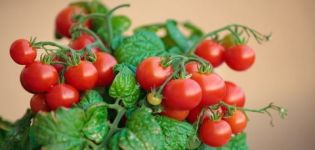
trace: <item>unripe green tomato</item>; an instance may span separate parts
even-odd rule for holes
[[[154,94],[153,93],[149,93],[147,96],[147,99],[148,103],[155,106],[160,105],[162,100],[161,99],[161,98],[154,96]]]

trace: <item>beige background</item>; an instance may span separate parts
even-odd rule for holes
[[[109,1],[105,2],[111,7],[124,2],[131,2],[132,8],[120,10],[120,13],[127,14],[131,17],[135,26],[141,24],[164,21],[168,18],[175,18],[179,20],[190,20],[201,26],[207,32],[231,23],[241,23],[255,28],[265,33],[273,32],[273,38],[271,42],[261,45],[252,42],[251,46],[257,51],[257,61],[252,69],[243,73],[233,72],[224,65],[217,71],[227,80],[231,80],[240,84],[247,93],[247,106],[253,108],[260,107],[271,101],[284,106],[289,109],[289,117],[285,120],[281,120],[276,117],[275,127],[269,127],[268,117],[259,114],[255,115],[251,114],[251,120],[247,129],[250,147],[255,150],[295,150],[299,149],[310,150],[314,146],[315,118],[313,114],[315,93],[314,89],[315,41],[315,1],[309,0],[188,0],[136,0],[124,1]],[[8,54],[10,43],[17,38],[35,36],[41,40],[53,40],[54,17],[59,10],[66,6],[69,1],[55,0],[0,0],[0,66],[1,70],[0,85],[0,115],[12,120],[18,119],[29,105],[30,94],[23,90],[19,82],[19,74],[22,68],[12,62]]]

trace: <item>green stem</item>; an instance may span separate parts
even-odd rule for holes
[[[56,43],[54,42],[46,41],[42,41],[40,42],[34,43],[34,46],[37,47],[44,48],[42,47],[48,46],[52,46],[56,47],[60,49],[66,50],[71,49],[67,47]]]

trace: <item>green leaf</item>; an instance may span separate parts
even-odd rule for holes
[[[33,143],[32,145],[31,140],[29,134],[31,121],[32,117],[32,113],[31,110],[27,110],[27,111],[23,117],[15,122],[12,126],[9,122],[1,120],[1,125],[11,126],[10,128],[5,134],[5,138],[4,136],[0,143],[0,149],[11,150],[23,149],[24,150],[30,150],[34,148]],[[3,126],[0,128],[4,129]]]
[[[141,140],[131,131],[127,128],[125,128],[115,134],[111,139],[109,143],[109,149],[112,150],[121,150],[119,149],[128,150],[145,150],[145,147]]]
[[[119,64],[114,67],[114,70],[119,73],[117,73],[115,78],[109,90],[109,95],[114,98],[121,100],[126,107],[132,107],[137,101],[140,95],[140,88],[136,80],[134,72],[128,67],[128,65],[123,64]]]
[[[137,27],[138,28],[134,29],[134,32],[138,32],[139,31],[144,30],[156,33],[157,32],[160,30],[165,28],[165,25],[163,24],[150,24],[152,25],[148,25]]]
[[[131,21],[128,17],[123,15],[118,15],[120,16],[113,16],[112,18],[112,22],[113,32],[115,36],[117,35],[121,35],[123,33],[128,30],[131,25]]]
[[[232,138],[227,144],[222,147],[216,148],[205,145],[200,146],[198,149],[199,150],[247,150],[249,149],[246,141],[246,133],[242,133],[237,135],[236,135],[233,137]]]
[[[188,38],[189,47],[191,47],[197,43],[204,35],[203,31],[198,27],[190,22],[184,22],[183,25],[183,27],[190,31],[190,34]]]
[[[82,130],[85,136],[89,139],[97,143],[98,143],[102,142],[105,138],[109,130],[109,126],[107,122],[108,114],[107,109],[104,105],[102,106],[94,105],[87,109],[86,113],[87,119],[88,120],[85,124]]]
[[[166,117],[162,116],[159,116],[155,117],[155,119],[159,124],[162,129],[163,133],[165,137],[165,142],[164,149],[167,150],[175,150],[173,149],[181,150],[185,150],[186,146],[189,141],[189,138],[193,136],[195,132],[193,126],[186,122],[182,122]]]
[[[79,108],[66,109],[62,108],[57,110],[56,112],[46,113],[41,113],[37,114],[32,125],[31,130],[37,143],[41,145],[43,149],[51,150],[55,150],[59,149],[66,150],[80,150],[85,148],[87,144],[86,140],[83,136],[82,138],[81,129],[84,127],[86,118],[85,114],[83,110]]]
[[[147,31],[142,30],[137,32],[132,36],[125,38],[121,44],[114,52],[114,54],[117,59],[119,63],[124,63],[131,64],[135,66],[136,66],[144,59],[153,56],[161,56],[166,54],[165,48],[163,43],[162,41],[155,33]]]
[[[166,24],[164,25],[166,25],[166,29],[169,37],[175,42],[177,46],[182,49],[184,53],[185,52],[189,50],[189,46],[188,42],[186,38],[183,34],[177,27],[177,25],[175,21],[173,20],[167,20]]]
[[[82,96],[79,103],[78,102],[78,106],[84,109],[85,110],[87,109],[94,104],[103,102],[103,99],[101,95],[98,91],[94,90],[87,90],[89,91],[85,91]]]
[[[145,150],[163,150],[164,148],[164,143],[165,139],[162,133],[162,130],[158,123],[151,114],[150,110],[145,107],[143,107],[138,109],[133,112],[130,118],[127,122],[126,127],[132,131],[140,141],[144,144]]]

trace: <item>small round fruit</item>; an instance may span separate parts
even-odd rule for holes
[[[215,42],[211,40],[204,40],[197,48],[195,52],[195,54],[204,59],[208,61],[213,67],[217,67],[223,63],[224,59],[224,47],[218,43]]]
[[[195,61],[190,61],[192,62],[187,62],[189,63],[185,64],[185,68],[187,72],[191,74],[195,72],[198,72],[198,70],[200,66],[200,64],[199,63]]]
[[[164,107],[163,113],[162,111],[161,114],[170,118],[172,118],[176,120],[181,121],[185,120],[189,113],[189,110],[179,110],[171,109]]]
[[[199,106],[195,107],[194,109],[190,110],[189,115],[187,117],[188,123],[189,121],[192,125],[195,121],[197,121],[198,118],[201,112],[203,107]],[[209,118],[212,114],[212,113],[209,108],[208,110],[207,107],[204,107],[205,111],[203,116],[201,118],[202,120],[200,121],[202,121],[207,118]],[[221,107],[220,107],[216,110],[212,110],[215,112],[220,113],[218,114],[223,114],[223,111]]]
[[[33,95],[30,101],[30,105],[32,112],[37,113],[40,111],[47,112],[49,111],[49,107],[48,107],[45,99],[45,95],[43,94],[37,94]]]
[[[225,81],[226,88],[227,90],[226,94],[223,99],[223,102],[228,103],[226,104],[233,105],[239,107],[244,107],[245,103],[245,94],[243,90],[238,86],[234,83],[233,82]]]
[[[157,87],[161,86],[166,79],[172,74],[173,70],[170,66],[168,67],[163,67],[161,64],[161,58],[159,57],[149,57],[141,62],[137,68],[136,75],[137,80],[142,88],[146,90],[150,90]]]
[[[13,60],[18,64],[23,65],[28,65],[34,62],[35,59],[37,54],[35,48],[33,48],[29,41],[24,39],[19,39],[15,41],[11,44],[10,51],[10,55]]]
[[[200,73],[197,72],[193,73],[191,78],[199,84],[202,90],[202,99],[200,103],[201,106],[206,106],[213,105],[218,103],[222,100],[226,93],[226,88],[224,80],[218,75],[215,73]]]
[[[85,14],[83,9],[77,6],[69,6],[60,11],[57,16],[55,22],[56,32],[61,35],[65,36],[69,38],[71,37],[70,31],[71,27],[75,24],[75,20],[74,19],[75,15]],[[89,23],[88,22],[84,25],[88,27],[89,27]]]
[[[111,55],[107,53],[103,52],[96,52],[96,60],[93,64],[95,67],[98,73],[98,79],[96,85],[99,86],[106,87],[110,85],[114,79],[115,77],[115,75],[113,71],[113,68],[117,63],[116,59]]]
[[[230,126],[226,121],[222,120],[218,120],[214,121],[210,119],[205,119],[201,125],[199,129],[199,136],[202,142],[212,147],[220,147],[224,145],[231,139],[232,131]]]
[[[237,43],[236,37],[232,34],[226,34],[228,35],[224,36],[221,42],[221,45],[226,49],[230,48],[236,45]]]
[[[26,66],[22,71],[20,76],[20,80],[22,85],[25,90],[31,93],[40,93],[47,92],[51,87],[57,83],[58,79],[58,73],[56,69],[53,66],[41,63],[42,62],[35,62],[31,64]]]
[[[95,40],[93,36],[87,34],[83,34],[81,35],[77,38],[71,41],[71,42],[69,46],[75,50],[80,50],[84,48],[90,44],[93,44],[91,43],[95,42]],[[99,48],[95,47],[94,47],[90,50],[95,53],[96,52],[100,51]]]
[[[224,56],[226,64],[232,69],[238,71],[242,71],[246,70],[252,66],[255,60],[255,53],[253,49],[246,45],[237,45],[235,46],[230,48],[225,51],[225,55]]]
[[[245,113],[239,110],[235,110],[237,111],[234,111],[233,115],[229,117],[225,118],[222,119],[224,120],[231,126],[232,132],[233,134],[237,134],[240,133],[246,128],[247,124],[247,119],[245,114],[243,114]]]
[[[51,110],[55,110],[60,107],[64,107],[69,108],[74,104],[75,104],[79,102],[79,93],[75,88],[70,85],[64,84],[58,84],[50,89],[48,93],[46,95],[46,101],[48,106]]]
[[[200,102],[202,97],[202,92],[201,88],[197,82],[193,80],[188,78],[189,79],[175,79],[168,82],[164,88],[163,91],[164,98],[163,101],[164,106],[165,106],[171,109],[182,110],[190,110],[194,108],[199,105]]]
[[[67,68],[65,72],[65,79],[66,83],[71,85],[77,89],[77,90],[82,91],[90,89],[94,87],[98,79],[98,74],[97,70],[91,62],[85,61],[80,61],[80,63],[76,66],[72,66]]]
[[[160,98],[156,96],[151,92],[152,93],[147,94],[147,99],[148,103],[155,106],[160,105],[162,101],[161,98]]]

